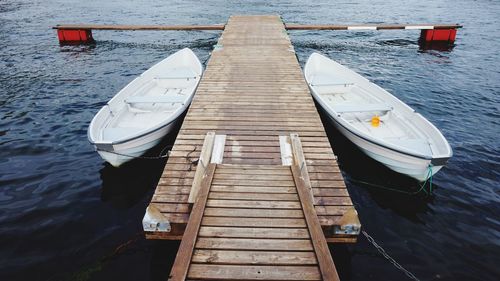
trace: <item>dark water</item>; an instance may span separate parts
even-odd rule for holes
[[[280,13],[286,22],[309,23],[461,23],[466,27],[459,31],[455,48],[451,51],[419,51],[417,43],[418,31],[353,32],[341,31],[295,31],[291,36],[301,64],[313,50],[322,52],[364,75],[396,95],[421,113],[442,130],[455,152],[449,164],[434,178],[435,190],[433,197],[403,195],[368,186],[360,182],[370,182],[389,187],[415,187],[414,183],[389,171],[361,154],[332,128],[327,128],[365,230],[377,239],[390,254],[422,280],[498,280],[500,259],[500,56],[500,1],[430,1],[363,0],[355,1],[175,1],[22,1],[0,0],[0,280],[165,280],[178,246],[176,242],[146,241],[140,237],[142,216],[165,161],[137,160],[118,170],[105,165],[87,141],[86,130],[89,122],[98,109],[127,83],[154,63],[183,47],[192,48],[204,62],[218,37],[219,32],[94,32],[97,45],[60,47],[51,26],[58,23],[183,24],[205,24],[224,23],[230,14],[259,14]],[[331,247],[342,280],[407,280],[405,276],[379,255],[364,237],[355,245]],[[169,136],[162,145],[171,145],[175,136]]]

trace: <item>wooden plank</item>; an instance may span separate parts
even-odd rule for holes
[[[215,180],[214,181],[214,185],[227,185],[238,186],[242,185],[255,186],[282,186],[287,187],[294,186],[294,182],[291,180],[272,180],[274,181],[258,180],[246,181],[244,182],[239,180],[227,179],[217,179]]]
[[[256,186],[242,186],[222,185],[212,185],[212,191],[225,192],[237,192],[242,193],[247,192],[254,193],[252,192],[265,193],[296,193],[295,188],[294,186],[287,187],[275,186],[266,186],[262,187]]]
[[[267,228],[263,227],[259,228],[237,227],[226,227],[202,226],[199,233],[199,237],[213,237],[220,238],[224,237],[229,238],[267,238],[271,239],[276,238],[280,238],[284,239],[288,238],[293,237],[297,239],[308,239],[310,238],[308,230],[305,228]]]
[[[229,265],[193,264],[189,271],[188,277],[195,279],[222,280],[321,280],[321,277],[316,266],[253,266]]]
[[[214,249],[247,250],[256,250],[279,251],[312,251],[313,247],[310,239],[253,239],[235,238],[231,239],[221,238],[209,238],[199,237],[196,246],[197,249]]]
[[[184,233],[184,237],[181,243],[173,265],[169,279],[173,281],[182,281],[186,279],[192,255],[203,214],[208,196],[209,191],[213,175],[217,164],[206,164],[208,165],[202,181],[200,185],[199,194],[197,197],[190,216],[190,219],[187,225]]]
[[[258,181],[258,180],[262,181],[271,182],[267,185],[272,185],[274,181],[286,181],[290,179],[291,178],[289,174],[287,175],[277,175],[273,174],[263,175],[239,174],[226,174],[220,173],[222,174],[216,173],[213,179],[217,181],[222,180],[237,180],[241,182],[252,181]]]
[[[295,194],[280,193],[276,194],[272,193],[255,193],[245,192],[241,193],[235,192],[211,192],[209,195],[209,199],[226,199],[247,200],[251,200],[274,201],[298,201],[298,196]]]
[[[311,197],[309,193],[310,189],[304,179],[301,175],[301,171],[299,165],[292,165],[291,169],[297,184],[297,188],[308,227],[312,240],[314,249],[318,259],[323,280],[339,280],[338,275],[328,248],[327,243],[322,231],[321,226],[316,215],[312,202],[310,200]]]
[[[257,208],[268,209],[272,208],[281,209],[300,209],[301,207],[299,201],[258,201],[236,200],[220,200],[211,199],[207,200],[207,207],[214,207],[237,208]]]
[[[223,251],[219,250],[195,250],[193,256],[192,262],[196,263],[219,264],[227,264],[250,265],[262,264],[283,265],[315,265],[317,262],[314,252],[287,252],[287,253],[272,251],[231,251],[227,250]]]
[[[313,205],[313,201],[312,188],[309,179],[307,169],[302,168],[305,162],[301,149],[300,140],[297,135],[293,134],[290,137],[291,139],[294,157],[294,163],[291,167],[292,172],[295,182],[306,221],[311,237],[312,242],[318,261],[322,278],[324,280],[340,280],[334,264],[324,235]]]
[[[350,198],[348,197],[315,197],[314,199],[314,203],[315,205],[332,206],[352,206],[352,202]]]
[[[191,209],[189,204],[181,204],[177,203],[167,204],[162,203],[160,204],[155,204],[155,206],[160,212],[165,213],[190,213]]]
[[[53,29],[60,29],[62,30],[67,29],[71,29],[110,30],[187,30],[224,30],[225,25],[108,25],[86,24],[59,24],[55,26],[54,25]]]
[[[215,141],[215,132],[208,132],[206,135],[198,162],[197,168],[196,169],[195,176],[192,182],[192,186],[191,191],[189,195],[188,202],[190,203],[194,203],[198,195],[201,184],[204,179],[204,175],[206,175],[206,170],[208,165],[209,165],[212,153],[214,141]]]
[[[232,217],[212,217],[204,216],[201,225],[206,226],[222,226],[245,227],[265,227],[288,228],[295,228],[306,227],[305,220],[301,218],[252,218],[242,217],[238,218]]]
[[[249,175],[258,175],[262,176],[269,175],[286,175],[291,176],[291,173],[289,169],[270,169],[240,168],[232,168],[228,167],[230,168],[225,168],[217,171],[217,175],[224,174],[228,174]]]
[[[307,183],[308,183],[307,187],[311,189],[305,194],[310,196],[310,201],[314,201],[314,197],[312,191],[312,187],[310,184],[310,180],[306,162],[302,147],[301,142],[297,133],[291,133],[289,139],[290,137],[291,149],[292,147],[293,161],[292,166],[298,166],[300,174],[299,177],[303,179]],[[293,173],[293,168],[292,171]]]

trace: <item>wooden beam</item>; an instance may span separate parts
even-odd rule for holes
[[[306,161],[304,156],[301,142],[299,138],[298,134],[290,134],[290,140],[292,149],[293,159],[293,164],[291,165],[295,165],[300,168],[299,169],[299,175],[304,181],[308,183],[307,187],[311,189],[307,192],[310,197],[311,202],[314,202],[314,200],[309,174],[307,168]]]
[[[319,24],[295,24],[285,24],[285,28],[288,30],[337,30],[360,29],[390,30],[401,29],[453,29],[462,28],[463,26],[459,24],[373,24],[351,25]],[[162,31],[169,30],[224,30],[225,26],[224,24],[212,25],[110,25],[88,24],[59,24],[51,28],[61,30],[164,30]]]
[[[307,169],[301,169],[300,162],[294,161],[291,167],[291,169],[296,186],[302,208],[304,214],[318,262],[323,280],[340,280],[330,253],[327,242],[324,235],[311,199],[313,195],[310,181],[308,176],[304,176],[304,174],[308,174]],[[295,158],[301,159],[304,155],[300,156],[302,150],[296,146],[301,144],[297,134],[291,134],[291,140]]]
[[[215,132],[208,132],[206,135],[201,152],[195,174],[192,184],[191,190],[188,199],[188,203],[194,203],[197,197],[206,172],[206,170],[211,161],[211,157],[215,139]]]
[[[187,30],[224,30],[225,25],[168,25],[164,26],[158,25],[105,25],[83,24],[60,24],[51,28],[61,30],[67,29],[72,30]]]
[[[374,24],[352,25],[345,25],[323,24],[312,25],[298,24],[285,24],[285,28],[288,30],[385,30],[408,29],[454,29],[461,28],[464,26],[457,24]]]
[[[200,227],[208,196],[211,184],[216,167],[216,164],[206,164],[208,165],[205,171],[203,179],[200,186],[199,195],[194,205],[188,222],[174,263],[171,272],[169,280],[174,281],[183,281],[186,279],[193,253],[194,248]]]

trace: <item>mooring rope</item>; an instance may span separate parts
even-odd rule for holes
[[[374,187],[391,191],[405,194],[410,195],[415,195],[423,191],[425,193],[428,195],[432,195],[433,188],[432,187],[433,184],[432,179],[433,175],[432,174],[432,166],[433,165],[429,164],[426,179],[421,185],[420,183],[420,187],[417,191],[411,192],[402,190],[399,188],[393,188],[377,184],[364,181],[352,178],[350,180],[354,182]],[[427,191],[425,188],[428,182],[429,183],[429,187]]]

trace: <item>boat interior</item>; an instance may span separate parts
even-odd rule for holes
[[[195,72],[188,68],[175,68],[159,76],[155,76],[150,78],[138,83],[130,85],[122,90],[123,92],[119,94],[108,103],[108,113],[105,120],[102,125],[102,130],[99,139],[105,141],[115,141],[126,137],[132,134],[170,122],[168,120],[172,121],[183,112],[192,97],[193,89],[196,85],[199,78]]]
[[[324,103],[325,103],[335,112],[333,113],[345,121],[356,130],[364,134],[391,144],[392,145],[425,155],[433,155],[436,148],[434,143],[425,132],[418,128],[415,123],[420,116],[416,114],[408,107],[391,101],[392,97],[388,98],[383,92],[381,97],[373,93],[375,91],[384,91],[376,86],[367,91],[365,83],[360,83],[356,81],[341,77],[335,77],[331,75],[315,75],[310,81],[311,85]]]

